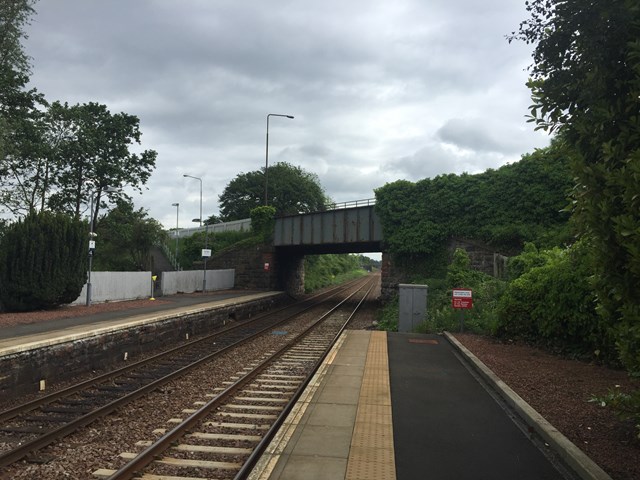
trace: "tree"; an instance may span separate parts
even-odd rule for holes
[[[0,202],[14,212],[20,196],[32,199],[32,193],[38,192],[38,187],[28,182],[22,182],[21,172],[27,158],[41,155],[33,150],[39,150],[40,144],[37,123],[40,116],[40,106],[46,105],[44,99],[35,89],[27,90],[26,86],[29,80],[29,59],[23,49],[21,42],[26,36],[24,29],[29,24],[30,18],[34,11],[32,5],[36,2],[28,0],[7,0],[0,3],[0,186],[2,190]],[[33,211],[28,205],[22,213]]]
[[[4,75],[5,69],[11,70],[17,73],[28,74],[30,66],[29,59],[22,46],[21,41],[27,38],[24,29],[30,22],[30,19],[34,12],[33,6],[36,0],[5,0],[0,3],[0,68]]]
[[[538,0],[527,3],[530,16],[511,37],[535,44],[529,86],[532,92],[531,120],[540,128],[558,132],[561,139],[574,150],[572,168],[576,178],[574,214],[583,236],[589,237],[595,258],[596,290],[600,311],[618,334],[618,346],[622,360],[630,368],[640,369],[640,117],[637,110],[640,92],[640,3],[634,0],[600,0],[580,1]]]
[[[4,309],[15,311],[33,310],[53,307],[63,304],[70,303],[78,298],[86,279],[87,248],[86,239],[87,227],[86,223],[62,214],[53,214],[49,212],[41,212],[36,214],[31,214],[11,225],[0,240],[0,264],[4,266],[0,271],[0,302]]]
[[[100,234],[97,238],[97,244],[95,260],[96,269],[123,271],[147,270],[151,267],[149,254],[151,247],[162,239],[165,234],[162,225],[154,219],[149,217],[146,211],[142,208],[135,210],[132,202],[128,199],[119,198],[116,202],[116,207],[99,220]]]
[[[219,223],[223,222],[222,221],[219,216],[215,215],[216,214],[211,214],[211,215],[203,221],[204,225],[213,225]]]
[[[124,113],[112,114],[105,105],[91,102],[86,104],[70,106],[56,102],[51,107],[51,122],[57,122],[57,129],[71,133],[55,146],[58,167],[55,180],[56,192],[49,198],[49,204],[52,209],[66,212],[79,216],[83,205],[90,203],[90,196],[97,193],[92,214],[95,225],[100,210],[103,206],[101,202],[101,190],[109,186],[118,188],[128,185],[139,191],[146,183],[155,167],[157,153],[152,150],[146,150],[139,154],[130,152],[131,145],[140,143],[139,119],[135,116]]]
[[[33,104],[15,110],[10,120],[11,130],[11,142],[7,144],[6,154],[2,161],[3,169],[5,174],[2,183],[3,190],[0,194],[0,203],[15,215],[24,215],[45,209],[47,197],[50,192],[52,174],[55,167],[52,161],[46,138],[46,115],[35,104],[45,105],[44,99],[34,99]],[[23,96],[28,96],[22,91]]]
[[[275,207],[277,215],[283,215],[320,210],[327,202],[327,198],[316,175],[285,162],[281,162],[269,167],[269,205]],[[240,174],[229,183],[219,198],[220,204],[220,218],[224,221],[229,221],[249,218],[251,210],[262,205],[264,201],[264,189],[265,185],[264,168],[259,171]]]

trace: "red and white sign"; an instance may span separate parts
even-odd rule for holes
[[[454,289],[452,292],[452,304],[453,308],[460,309],[469,309],[473,307],[473,303],[472,290],[468,289]]]

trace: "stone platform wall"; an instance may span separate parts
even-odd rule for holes
[[[91,336],[77,340],[21,352],[0,357],[0,398],[4,400],[12,398],[21,394],[37,392],[43,379],[48,387],[82,374],[103,372],[138,360],[142,354],[160,348],[167,349],[187,341],[187,336],[191,340],[219,329],[233,321],[248,319],[262,311],[288,301],[288,297],[283,294],[268,298],[187,315],[179,315],[156,322],[123,329],[107,334]]]

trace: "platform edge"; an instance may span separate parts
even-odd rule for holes
[[[448,331],[443,334],[452,345],[469,363],[486,382],[493,387],[509,406],[513,408],[521,418],[539,434],[562,458],[572,470],[584,480],[613,480],[610,476],[580,449],[549,422],[524,400],[479,359],[463,345]]]

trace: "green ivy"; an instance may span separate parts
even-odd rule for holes
[[[251,228],[255,235],[261,236],[266,243],[271,243],[274,229],[276,209],[271,206],[261,206],[252,209],[250,213],[251,221]]]
[[[505,253],[518,253],[526,241],[535,241],[542,245],[554,246],[571,239],[566,208],[573,183],[569,168],[569,157],[561,143],[554,143],[549,147],[524,156],[519,162],[479,174],[445,175],[413,182],[401,180],[386,185],[376,190],[376,210],[380,217],[388,250],[396,254],[433,254],[441,250],[450,237],[459,237],[480,240]]]

